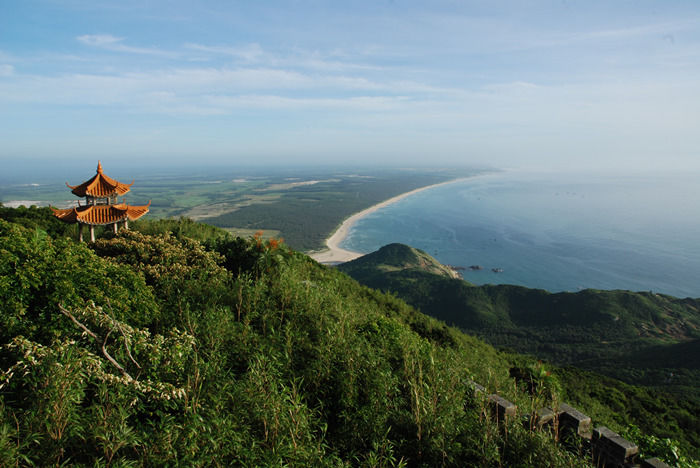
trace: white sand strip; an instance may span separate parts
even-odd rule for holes
[[[364,210],[354,214],[345,220],[340,226],[326,241],[327,249],[314,252],[308,252],[308,255],[320,263],[329,264],[341,263],[353,260],[365,254],[340,248],[340,244],[344,241],[353,225],[360,219],[380,209],[390,205],[419,192],[437,187],[462,181],[467,178],[458,179],[422,187],[396,196],[372,206]]]

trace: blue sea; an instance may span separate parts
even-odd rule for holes
[[[513,284],[553,291],[576,291],[587,288],[650,291],[682,297],[700,297],[700,174],[669,174],[621,175],[542,173],[512,171],[479,176],[420,192],[357,221],[341,247],[364,253],[371,252],[389,243],[399,242],[424,250],[443,263],[468,268],[462,273],[465,279],[476,284]],[[480,265],[484,269],[476,271],[469,270],[470,265]]]

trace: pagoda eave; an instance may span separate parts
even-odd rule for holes
[[[90,225],[109,225],[121,222],[137,220],[149,211],[150,201],[148,205],[129,206],[124,204],[116,205],[92,205],[66,209],[60,209],[52,208],[55,216],[65,222],[72,223],[78,223]]]

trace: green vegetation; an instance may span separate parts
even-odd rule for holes
[[[228,238],[228,234],[224,231],[218,228],[202,223],[198,223],[188,218],[181,217],[178,219],[161,219],[153,220],[145,218],[132,222],[130,228],[147,235],[157,235],[170,234],[178,238],[189,238],[202,242]]]
[[[17,208],[11,208],[5,207],[0,204],[0,218],[13,223],[32,229],[40,228],[52,237],[56,237],[72,235],[73,237],[77,237],[77,230],[76,226],[65,223],[52,215],[52,211],[47,207],[39,207],[33,206],[29,207],[21,206]]]
[[[361,286],[336,269],[324,267],[276,240],[257,235],[249,239],[235,238],[222,230],[183,219],[133,222],[134,230],[114,235],[107,231],[93,244],[80,244],[65,235],[47,208],[3,209],[0,228],[0,466],[56,465],[87,466],[199,465],[426,466],[586,466],[587,462],[565,451],[546,434],[530,430],[515,420],[500,428],[491,420],[486,402],[471,391],[471,378],[516,403],[523,413],[564,400],[639,443],[647,456],[660,456],[682,467],[695,463],[683,453],[697,456],[698,404],[571,367],[556,369],[519,354],[505,353],[418,312],[394,296]],[[451,278],[452,272],[421,251],[396,245],[386,247],[376,270],[372,255],[354,263],[357,271],[382,277],[406,274],[416,297],[435,292],[434,285],[462,285],[471,291],[480,289]],[[685,311],[672,297],[663,317],[654,316],[656,296],[596,302],[594,294],[566,297],[574,304],[579,296],[598,305],[598,320],[613,314],[627,321],[644,317],[658,326],[649,332],[662,348],[672,329],[674,338],[692,335],[692,316],[673,328],[673,315]],[[478,325],[494,323],[494,311],[510,331],[534,319],[519,311],[514,303],[535,303],[553,295],[516,288],[477,296],[483,303]],[[526,386],[510,377],[514,370],[528,377]],[[693,340],[672,345],[691,353]],[[585,320],[567,315],[568,325],[584,325]],[[433,299],[450,298],[446,288]]]
[[[547,397],[520,392],[509,375],[510,358],[480,341],[419,313],[395,297],[365,288],[338,271],[320,265],[276,240],[232,238],[214,230],[195,228],[184,220],[145,227],[177,232],[152,235],[129,230],[88,245],[49,235],[40,226],[26,227],[0,219],[0,301],[3,305],[0,348],[0,466],[64,465],[77,466],[234,466],[586,466],[586,462],[562,450],[547,434],[526,430],[517,420],[500,427],[491,419],[484,400],[474,395],[468,379],[476,380],[527,409],[547,403]],[[191,228],[203,235],[203,244],[182,234]]]
[[[500,348],[528,354],[558,365],[571,366],[624,380],[627,384],[570,367],[558,372],[567,398],[609,426],[619,429],[634,423],[649,435],[680,440],[684,448],[696,456],[700,456],[700,425],[696,416],[700,411],[700,340],[700,301],[642,292],[585,290],[581,292],[552,294],[545,291],[506,285],[475,286],[438,271],[438,261],[426,261],[427,254],[422,254],[422,262],[415,262],[416,250],[399,244],[393,244],[338,268],[364,284],[396,295],[423,312],[482,338]]]
[[[572,367],[555,369],[553,373],[562,387],[562,398],[577,408],[581,408],[594,419],[626,436],[640,446],[640,451],[647,456],[658,456],[673,465],[684,466],[697,466],[690,457],[698,458],[700,423],[697,416],[700,405],[695,401],[644,387],[627,384],[618,380]],[[668,450],[676,446],[674,455]]]
[[[448,267],[439,263],[432,257],[423,251],[401,244],[394,243],[385,246],[375,253],[363,256],[351,262],[339,265],[339,269],[343,271],[351,271],[354,276],[365,278],[374,276],[383,277],[385,273],[413,271],[433,274],[448,278],[456,278],[456,273]]]

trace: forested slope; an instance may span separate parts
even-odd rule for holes
[[[636,424],[657,435],[686,441],[686,446],[697,454],[700,446],[700,421],[696,416],[700,411],[700,347],[700,301],[688,298],[682,299],[645,292],[588,290],[575,293],[556,293],[510,285],[476,285],[438,273],[435,265],[426,268],[414,261],[416,249],[396,243],[337,267],[368,286],[395,294],[423,312],[480,337],[496,346],[528,354],[555,364],[593,371],[624,380],[628,385],[613,379],[604,379],[573,368],[559,373],[569,398],[591,408],[616,408],[610,413],[617,422]]]
[[[480,341],[421,314],[395,298],[366,288],[339,272],[322,266],[274,240],[219,238],[204,245],[183,236],[142,234],[132,231],[88,245],[47,234],[45,230],[0,220],[0,417],[0,465],[143,466],[271,466],[585,466],[587,462],[562,450],[547,434],[527,430],[516,420],[501,428],[489,417],[484,401],[475,397],[468,379],[474,379],[527,409],[546,403],[518,390],[509,376],[510,358]]]

